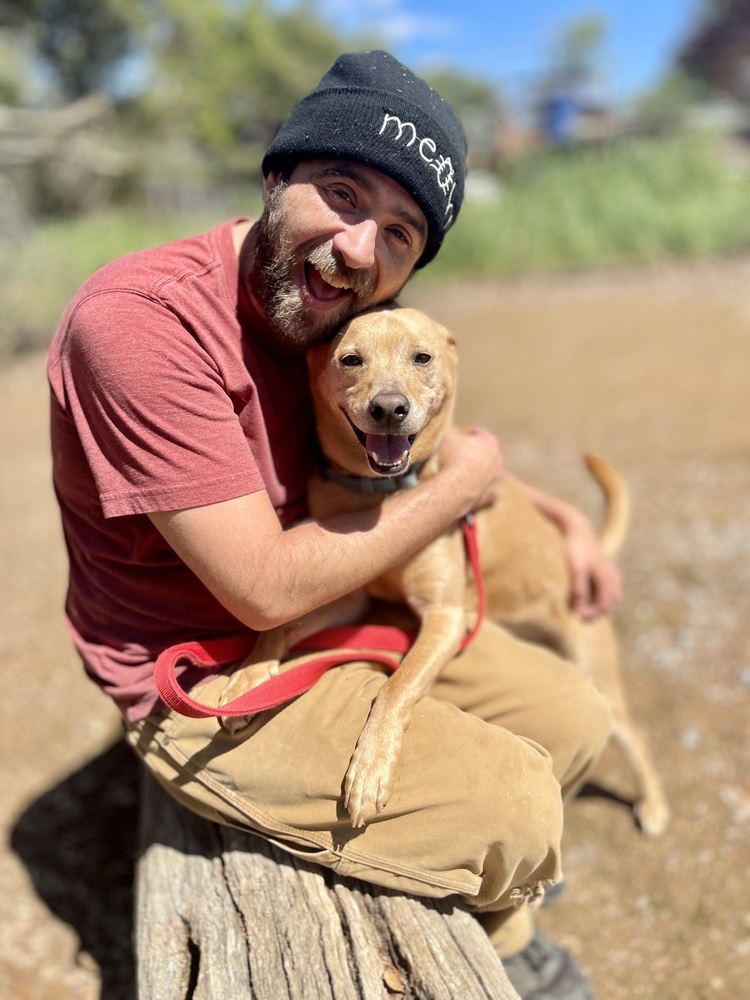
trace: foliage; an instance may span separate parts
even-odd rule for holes
[[[443,67],[422,73],[427,83],[446,98],[456,111],[461,119],[475,108],[484,108],[495,111],[500,103],[498,92],[494,83],[479,77],[474,77]]]
[[[323,24],[310,0],[301,0],[279,14],[268,0],[142,0],[27,0],[20,8],[15,4],[14,26],[22,25],[33,38],[38,58],[53,77],[58,95],[69,100],[99,88],[121,100],[126,96],[171,133],[183,132],[193,136],[208,150],[222,151],[249,137],[264,141],[298,99],[311,89],[345,44],[340,36]]]
[[[586,85],[595,77],[600,64],[602,47],[606,39],[608,28],[606,19],[599,14],[588,14],[573,19],[560,28],[553,44],[551,74],[552,78],[558,82],[570,85]]]
[[[150,200],[154,186],[169,189],[173,201],[181,202],[203,184],[223,185],[257,178],[263,149],[291,106],[312,88],[344,46],[343,41],[320,21],[311,0],[299,0],[279,14],[270,0],[33,0],[0,0],[0,22],[8,25],[0,40],[9,44],[12,52],[24,52],[26,80],[47,81],[44,103],[58,107],[93,89],[101,89],[115,99],[115,112],[104,128],[78,130],[88,158],[108,165],[117,152],[128,158],[128,185],[139,187]],[[33,215],[69,204],[68,192],[57,191],[60,163],[33,162],[21,178],[17,171],[10,181],[26,212]],[[0,72],[0,93],[12,104],[24,105],[23,69],[4,60]],[[90,195],[94,189],[79,183],[76,210],[98,209]],[[56,153],[37,141],[40,156],[56,162]],[[27,178],[32,175],[41,182],[32,191]]]
[[[143,98],[156,118],[171,130],[191,133],[206,149],[220,153],[249,138],[265,145],[292,105],[314,86],[342,49],[342,40],[322,25],[308,4],[297,5],[279,16],[262,0],[247,0],[231,4],[195,4],[193,0],[152,0],[156,28],[151,28],[150,44],[154,63],[154,87]]]
[[[695,140],[664,137],[538,156],[518,164],[506,179],[502,195],[494,201],[465,202],[456,229],[449,233],[439,257],[415,279],[422,283],[474,277],[501,278],[541,271],[592,268],[724,255],[750,249],[750,220],[746,208],[750,195],[750,175],[728,170],[706,145]],[[159,220],[122,209],[91,217],[47,223],[21,245],[0,245],[0,286],[5,320],[0,336],[0,359],[25,347],[46,345],[65,303],[79,285],[97,266],[116,255],[210,227],[219,216],[206,212],[199,216],[173,215]],[[251,214],[260,208],[244,206]]]
[[[63,98],[72,100],[95,90],[108,88],[117,65],[133,48],[136,42],[126,0],[25,0],[23,5],[24,21],[31,29],[36,43],[37,54],[54,75],[57,89]]]
[[[679,70],[675,70],[669,73],[650,90],[640,95],[634,102],[634,110],[640,121],[646,123],[653,128],[673,128],[681,126],[684,111],[691,106],[715,96],[715,91],[708,84]]]
[[[508,178],[501,197],[491,202],[465,203],[455,231],[450,233],[436,262],[426,270],[424,280],[443,279],[450,275],[505,276],[540,271],[593,268],[632,263],[652,263],[667,259],[704,258],[750,249],[750,219],[746,208],[750,194],[750,175],[726,168],[707,145],[693,138],[633,140],[596,148],[580,148],[521,161]]]
[[[436,90],[447,99],[456,111],[466,134],[470,156],[485,164],[493,163],[496,153],[496,141],[497,131],[506,114],[500,93],[493,83],[480,77],[473,77],[444,68],[438,68],[423,73],[424,79]]]
[[[700,6],[706,19],[715,20],[719,20],[725,17],[733,6],[738,6],[738,0],[701,0]],[[739,0],[739,5],[743,1]]]

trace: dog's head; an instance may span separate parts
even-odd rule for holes
[[[319,440],[327,461],[340,472],[362,476],[397,476],[407,471],[411,463],[424,460],[434,452],[451,421],[455,393],[457,356],[454,340],[446,329],[419,311],[411,308],[381,308],[364,312],[349,322],[329,343],[308,352],[308,359]]]

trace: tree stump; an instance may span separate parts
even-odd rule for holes
[[[136,944],[139,1000],[400,1000],[519,1000],[481,926],[467,910],[449,900],[424,900],[337,876],[326,869],[307,864],[257,836],[206,821],[178,805],[148,774],[142,788],[140,848],[136,879]]]

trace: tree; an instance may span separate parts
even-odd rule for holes
[[[62,98],[73,100],[95,90],[109,90],[114,73],[121,61],[137,44],[126,0],[24,0],[13,2],[6,0],[6,8],[15,8],[16,19],[33,35],[37,55],[54,77],[57,91]]]
[[[605,18],[599,15],[591,14],[574,19],[559,30],[553,45],[551,75],[567,85],[580,86],[587,86],[595,79],[599,72],[603,46],[607,33],[607,23]]]
[[[446,68],[440,68],[423,73],[427,82],[451,103],[463,125],[468,141],[470,161],[473,167],[496,168],[499,153],[501,127],[505,117],[505,110],[501,96],[496,87],[489,81],[481,78],[468,76]]]
[[[718,91],[731,96],[746,103],[750,103],[750,0],[727,0],[723,3],[713,2],[705,4],[706,14],[695,33],[686,43],[679,56],[679,65],[684,72]]]
[[[233,4],[197,3],[192,0],[157,0],[148,4],[150,19],[148,42],[153,61],[153,87],[143,98],[151,113],[170,123],[170,128],[189,132],[208,150],[224,151],[242,140],[266,141],[293,104],[312,88],[344,46],[341,38],[323,25],[309,4],[299,4],[284,14],[275,14],[265,0],[247,0]]]

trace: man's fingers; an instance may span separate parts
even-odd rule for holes
[[[590,571],[581,566],[571,568],[571,604],[574,611],[584,620],[589,620],[610,612],[619,604],[622,596],[622,583],[620,573],[610,562]]]

